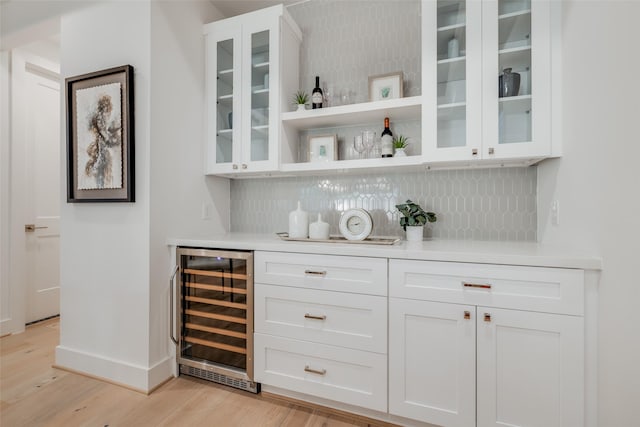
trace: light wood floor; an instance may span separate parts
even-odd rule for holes
[[[25,333],[0,338],[0,427],[29,426],[95,426],[104,427],[127,426],[215,426],[220,427],[243,426],[337,427],[373,425],[363,421],[315,409],[306,408],[285,402],[279,402],[238,390],[193,378],[183,376],[173,379],[148,396],[108,383],[53,368],[55,347],[59,338],[59,319],[53,319],[28,327]]]

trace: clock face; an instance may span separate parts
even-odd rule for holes
[[[351,216],[347,221],[347,227],[350,232],[354,234],[361,234],[364,229],[365,225],[363,220],[358,216]]]
[[[363,240],[369,236],[372,230],[372,220],[368,212],[363,209],[350,209],[343,214],[340,220],[339,228],[342,235],[349,240]]]

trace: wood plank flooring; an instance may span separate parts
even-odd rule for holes
[[[290,403],[277,401],[194,378],[183,376],[172,379],[148,396],[128,389],[73,373],[53,368],[55,347],[59,338],[59,319],[55,318],[28,327],[25,333],[0,338],[0,427],[39,426],[97,426],[101,427],[130,426],[197,426],[242,427],[247,426],[322,427],[375,426],[364,421],[322,410],[303,407]]]

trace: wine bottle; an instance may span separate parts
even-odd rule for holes
[[[321,108],[322,108],[323,104],[323,92],[321,88],[320,87],[319,80],[319,76],[315,76],[315,87],[312,92],[312,109]]]
[[[387,116],[384,120],[384,129],[381,135],[381,157],[385,158],[393,156],[393,140],[392,133],[389,127],[389,119]]]

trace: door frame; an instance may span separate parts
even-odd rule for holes
[[[2,106],[2,123],[9,126],[3,126],[2,145],[3,160],[0,169],[3,173],[0,177],[0,204],[2,208],[0,215],[0,232],[3,237],[3,243],[0,249],[0,277],[3,297],[8,293],[8,307],[1,313],[0,324],[0,335],[22,332],[25,328],[26,310],[27,272],[26,236],[24,226],[29,215],[28,204],[23,196],[28,180],[25,168],[26,157],[26,115],[25,82],[27,70],[30,69],[45,75],[60,78],[60,65],[22,49],[18,48],[10,51],[2,51],[2,75],[0,79],[1,91],[9,93],[9,97],[3,97]],[[64,129],[62,121],[62,100],[63,88],[61,83],[60,112],[61,129]],[[10,72],[10,76],[6,76],[5,70]]]

